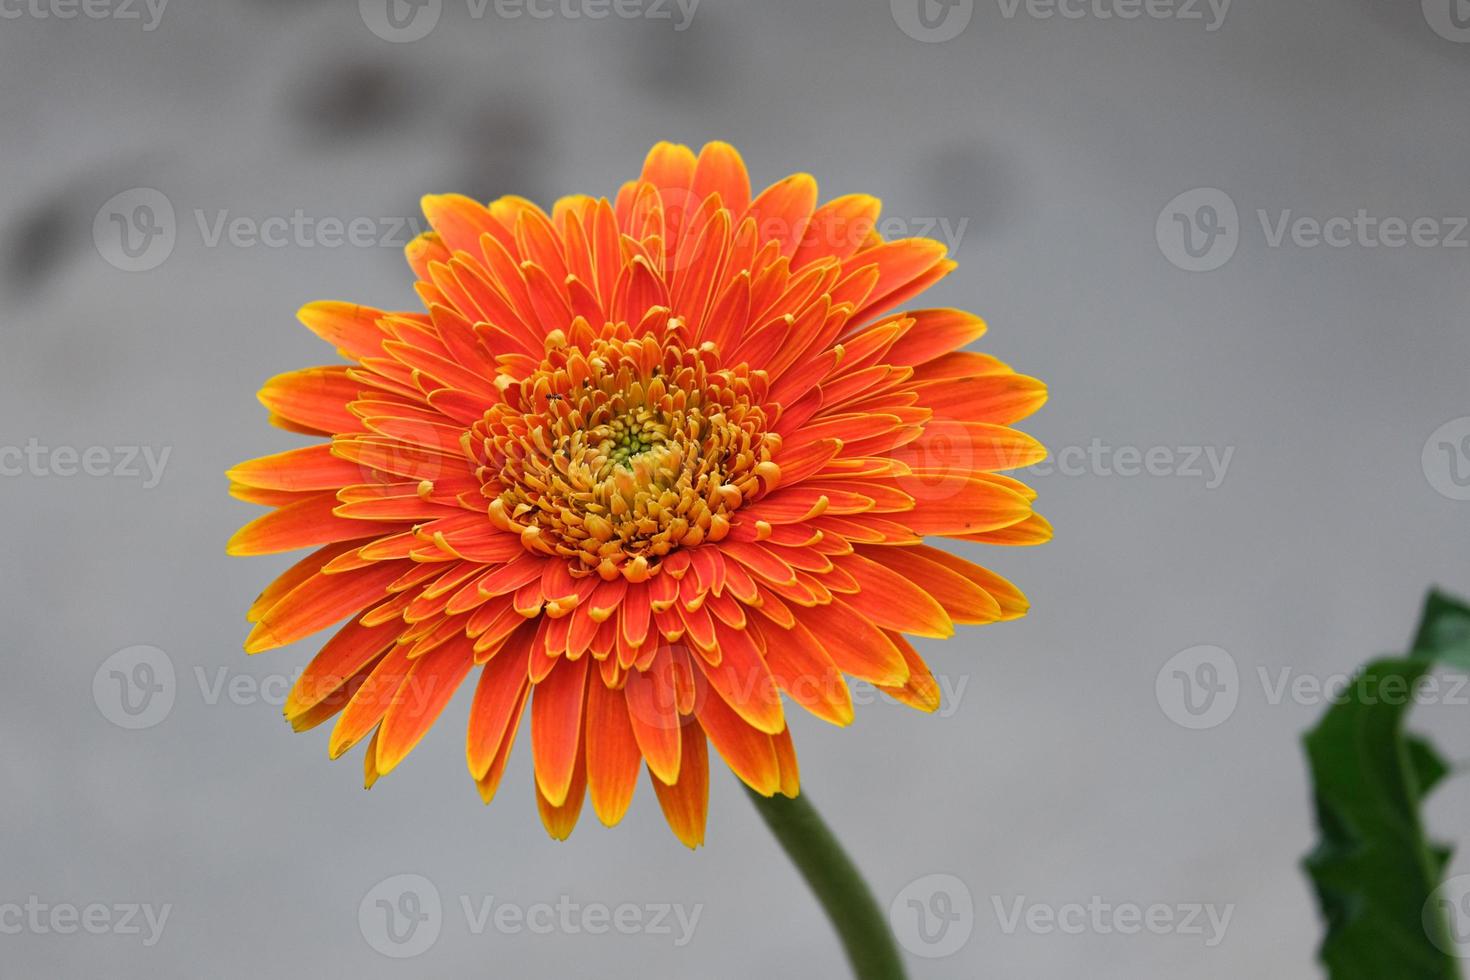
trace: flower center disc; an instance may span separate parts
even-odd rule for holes
[[[662,338],[650,331],[635,339],[626,324],[608,325],[599,336],[568,337],[560,330],[548,337],[544,360],[523,377],[515,377],[512,364],[496,381],[503,395],[469,431],[468,438],[492,524],[518,534],[528,551],[574,559],[572,574],[641,581],[657,572],[661,559],[677,548],[721,540],[730,530],[732,513],[780,477],[772,456],[781,445],[755,395],[765,377],[743,365],[724,369],[712,344],[690,349],[679,335],[680,321],[669,318]]]

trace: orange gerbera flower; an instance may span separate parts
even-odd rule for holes
[[[707,741],[756,793],[796,795],[799,777],[780,695],[839,726],[853,717],[847,674],[925,711],[938,706],[938,685],[903,634],[931,637],[1025,613],[1025,597],[998,575],[922,542],[927,535],[1007,545],[1040,543],[1051,535],[1026,486],[994,471],[1031,464],[1046,455],[1035,440],[1008,427],[1043,404],[1044,386],[984,354],[956,350],[984,332],[979,318],[950,308],[889,313],[954,268],[931,239],[883,240],[874,230],[880,202],[859,194],[818,205],[815,179],[793,174],[752,198],[746,168],[732,146],[712,142],[696,156],[686,147],[660,143],[613,201],[573,195],[546,212],[515,196],[484,205],[457,195],[424,198],[432,230],[406,250],[426,312],[387,312],[345,303],[311,303],[299,318],[352,363],[293,371],[270,380],[259,395],[279,427],[329,440],[245,463],[229,472],[235,497],[275,508],[234,535],[229,553],[251,555],[315,548],[268,587],[250,609],[249,653],[282,646],[350,617],[304,670],[284,709],[298,731],[337,717],[329,748],[334,758],[368,735],[366,783],[393,769],[418,742],[471,671],[479,673],[468,725],[468,766],[486,802],[494,795],[528,704],[537,798],[544,825],[558,839],[571,833],[586,794],[604,824],[622,819],[644,763],[671,829],[690,847],[703,841],[708,795]]]

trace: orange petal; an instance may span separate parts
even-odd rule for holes
[[[345,365],[312,368],[280,374],[267,381],[257,395],[261,403],[273,414],[321,434],[328,434],[354,431],[360,428],[357,417],[346,407],[360,395],[361,386],[349,377]]]
[[[918,546],[914,551],[925,559],[963,577],[992,597],[999,605],[1002,620],[1014,619],[1024,615],[1029,608],[1029,602],[1018,587],[992,571],[946,551],[928,546]]]
[[[998,621],[1002,616],[1001,607],[987,591],[961,573],[938,560],[939,550],[921,545],[896,547],[860,547],[856,550],[877,562],[881,562],[923,589],[943,605],[954,621],[960,624],[981,624]]]
[[[505,735],[484,775],[476,780],[477,789],[484,803],[489,804],[496,794],[510,756],[518,733],[519,725],[529,693],[529,684],[521,689],[507,725]]]
[[[444,263],[450,261],[451,253],[437,232],[430,230],[419,234],[405,246],[405,258],[418,279],[423,283],[431,279],[430,267],[436,263]]]
[[[848,272],[870,265],[878,267],[879,278],[871,293],[870,307],[883,298],[922,278],[939,263],[944,262],[947,249],[943,243],[927,238],[913,237],[889,241],[861,250],[846,260],[843,267]]]
[[[569,777],[568,786],[563,799],[555,804],[542,792],[539,781],[536,785],[538,812],[549,835],[556,840],[567,840],[578,821],[586,793],[588,782],[585,756],[579,752],[574,761],[574,767]]]
[[[933,475],[925,471],[917,471],[910,477],[899,479],[898,484],[915,499],[913,510],[892,514],[891,519],[922,535],[970,534],[1004,528],[1024,520],[1032,514],[1031,503],[1026,497],[1010,489],[985,480],[972,479],[962,473]]]
[[[229,470],[226,475],[233,481],[250,487],[298,492],[338,489],[362,479],[362,471],[357,465],[333,455],[331,443],[321,443],[267,456],[244,462]]]
[[[821,645],[839,669],[850,675],[882,685],[901,685],[908,677],[908,668],[900,652],[886,635],[867,618],[841,599],[834,597],[830,604],[796,610],[797,622],[793,628],[797,641]]]
[[[593,734],[586,743],[586,761],[589,787],[593,808],[600,821],[609,827],[617,824],[626,812],[633,798],[642,758],[629,718],[626,699],[623,691],[610,688],[599,678],[594,678],[589,685],[586,728]]]
[[[789,176],[763,190],[750,205],[747,216],[755,220],[757,232],[765,239],[775,239],[782,242],[782,255],[792,256],[801,244],[817,202],[818,188],[815,178],[805,172]]]
[[[252,653],[275,648],[300,639],[361,611],[387,595],[387,587],[402,574],[409,561],[392,561],[336,573],[319,572],[296,587],[261,616],[246,641],[245,650]]]
[[[793,741],[787,728],[773,736],[773,744],[776,750],[781,773],[779,790],[784,796],[795,799],[799,794],[800,788],[799,768]]]
[[[771,671],[748,632],[721,625],[717,632],[717,645],[722,657],[717,665],[712,665],[702,657],[694,657],[714,691],[744,720],[758,730],[770,734],[778,733],[785,725],[780,696]]]
[[[721,550],[728,558],[733,558],[759,577],[773,584],[791,583],[795,581],[795,572],[776,549],[772,549],[756,542],[728,539],[721,543]]]
[[[681,192],[687,190],[692,181],[697,158],[688,146],[661,141],[649,150],[642,169],[642,179],[660,189]]]
[[[507,742],[514,738],[513,722],[520,717],[529,686],[527,671],[528,645],[535,632],[535,623],[523,622],[519,629],[498,651],[482,669],[472,704],[467,732],[467,760],[472,777],[478,781],[483,779]]]
[[[973,314],[957,309],[942,308],[938,309],[906,310],[900,315],[915,322],[891,347],[885,359],[891,364],[904,365],[921,364],[962,347],[982,336],[987,330],[986,322]]]
[[[765,639],[765,656],[771,672],[781,689],[796,702],[816,716],[840,727],[850,724],[854,716],[851,694],[840,671],[820,645],[806,641],[811,635],[804,630],[797,632],[775,626],[761,631]]]
[[[904,685],[878,688],[902,703],[922,711],[931,712],[937,710],[941,702],[941,690],[927,665],[905,637],[890,632],[889,637],[901,651],[910,669],[909,677]]]
[[[227,544],[227,553],[234,556],[270,554],[390,533],[403,529],[398,526],[344,519],[333,514],[337,501],[335,492],[324,492],[291,503],[254,520],[235,533]]]
[[[954,635],[954,624],[942,605],[918,585],[881,563],[881,552],[875,560],[856,553],[842,560],[839,567],[852,576],[861,589],[863,599],[872,598],[872,602],[862,601],[862,607],[866,616],[880,627],[915,635],[942,638]]]
[[[683,760],[676,782],[668,783],[651,773],[654,790],[669,827],[680,841],[693,850],[704,842],[709,800],[709,779],[706,735],[698,726],[691,723],[683,726],[681,753]]]
[[[297,316],[302,324],[339,350],[345,356],[352,359],[380,355],[385,335],[376,322],[386,315],[378,309],[343,302],[320,301],[308,304],[299,310]]]
[[[1033,377],[1012,373],[984,375],[920,385],[915,388],[919,396],[919,404],[934,411],[936,417],[1008,425],[1025,418],[1040,408],[1048,398],[1045,384]]]
[[[414,660],[411,668],[382,722],[375,742],[377,755],[376,767],[379,775],[388,773],[411,752],[447,705],[474,663],[470,640],[461,632],[451,640]]]
[[[793,256],[792,269],[799,269],[815,259],[826,257],[848,258],[859,250],[869,238],[877,221],[881,208],[881,201],[869,195],[855,194],[836,198],[822,205],[812,216],[800,247]]]
[[[724,205],[732,214],[743,215],[750,204],[750,181],[745,165],[738,151],[728,143],[715,141],[703,145],[697,160],[690,186],[691,199],[699,203],[712,193],[718,193]]]
[[[1025,520],[998,530],[957,536],[961,540],[972,541],[990,544],[1012,546],[1030,546],[1042,544],[1053,539],[1053,526],[1039,514],[1034,513]]]
[[[377,726],[391,705],[398,690],[412,663],[407,657],[407,645],[399,644],[391,648],[377,664],[340,715],[329,740],[329,755],[334,759],[339,757]]]
[[[754,728],[737,714],[719,696],[705,696],[695,712],[700,726],[732,771],[756,792],[768,797],[778,791],[780,784],[780,765],[770,735]]]
[[[582,755],[580,742],[586,694],[589,658],[584,657],[575,661],[559,660],[545,678],[536,683],[532,703],[531,731],[535,773],[538,789],[552,806],[559,806],[567,800],[574,773],[580,764]]]
[[[328,544],[301,559],[280,575],[263,590],[247,612],[247,622],[257,622],[262,614],[292,590],[338,557],[355,548],[355,541]]]
[[[660,646],[647,670],[634,670],[628,674],[624,688],[628,717],[638,746],[650,770],[659,781],[670,784],[677,779],[681,769],[680,736],[681,720],[678,713],[672,661],[667,648]]]
[[[343,627],[326,643],[299,676],[286,701],[283,712],[288,719],[294,719],[322,703],[342,689],[348,680],[385,651],[401,629],[400,623],[392,622],[368,628],[355,621]]]
[[[421,201],[422,211],[451,253],[461,251],[478,254],[481,234],[504,236],[505,230],[485,206],[474,200],[459,194],[426,195]]]

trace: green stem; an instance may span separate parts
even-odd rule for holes
[[[904,980],[905,974],[888,923],[867,884],[812,805],[805,790],[795,800],[778,795],[768,798],[746,789],[756,808],[814,893],[840,937],[857,980]]]

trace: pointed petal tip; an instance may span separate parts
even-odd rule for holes
[[[252,655],[267,651],[281,646],[269,629],[263,622],[257,622],[243,644],[243,649],[246,654]]]
[[[559,786],[548,786],[544,780],[541,772],[537,771],[535,775],[536,787],[549,805],[553,807],[559,807],[565,804],[570,790],[570,784]]]

